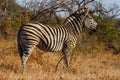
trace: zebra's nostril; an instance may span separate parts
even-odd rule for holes
[[[98,25],[99,24],[96,24],[96,28]]]

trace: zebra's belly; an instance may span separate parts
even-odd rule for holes
[[[50,48],[51,50],[52,51],[56,51],[54,52],[58,51],[61,51],[63,47],[61,43],[61,45],[57,44],[59,45],[54,46],[54,48]]]
[[[63,42],[57,42],[56,44],[54,43],[55,44],[48,43],[50,44],[46,44],[42,42],[40,42],[39,45],[36,46],[41,50],[50,52],[54,52],[61,51],[63,47]]]

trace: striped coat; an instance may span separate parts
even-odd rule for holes
[[[59,51],[63,51],[64,57],[63,56],[66,65],[68,66],[70,61],[70,55],[72,51],[72,50],[76,45],[76,43],[78,39],[78,34],[79,36],[82,32],[83,27],[84,29],[84,25],[88,27],[89,29],[94,30],[96,29],[97,25],[97,24],[94,20],[88,13],[88,9],[84,8],[86,9],[81,9],[77,11],[76,11],[67,18],[66,19],[63,25],[63,26],[56,27],[52,27],[46,26],[40,23],[29,23],[23,24],[20,28],[18,32],[18,46],[19,52],[22,62],[23,67],[25,67],[26,62],[28,58],[32,52],[35,47],[37,47],[42,50],[45,51],[54,51],[52,52]]]

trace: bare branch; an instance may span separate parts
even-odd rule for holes
[[[61,3],[57,3],[49,7],[48,7],[50,3],[47,5],[46,6],[46,7],[41,10],[40,10],[35,14],[33,14],[30,18],[31,21],[37,19],[35,18],[39,17],[44,14],[50,11],[50,10],[54,10],[55,8],[55,10],[59,8],[59,6],[63,4],[65,2],[63,1],[59,2]],[[46,8],[47,7],[49,8]]]

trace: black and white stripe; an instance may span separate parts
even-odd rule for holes
[[[52,27],[46,26],[40,23],[31,23],[23,24],[20,28],[18,34],[18,46],[19,52],[22,62],[23,67],[24,67],[28,58],[32,52],[35,47],[37,47],[42,50],[45,51],[63,51],[65,62],[65,63],[68,67],[70,59],[70,56],[69,56],[72,51],[72,50],[76,45],[77,39],[78,41],[77,37],[82,31],[84,25],[85,25],[89,28],[95,29],[97,25],[97,24],[89,14],[86,16],[87,11],[86,7],[84,10],[84,8],[77,11],[76,11],[67,18],[66,19],[62,27]]]

